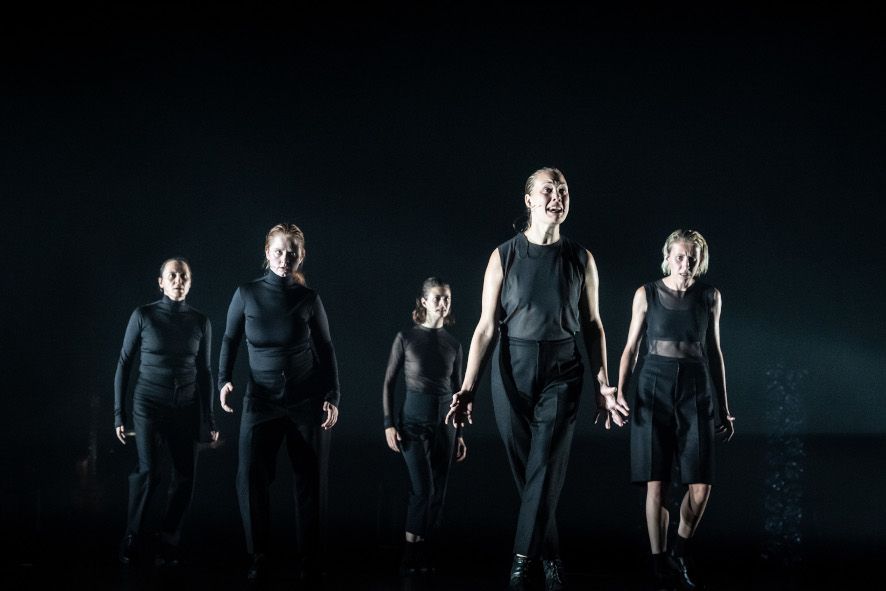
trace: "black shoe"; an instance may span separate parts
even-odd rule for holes
[[[421,574],[428,572],[428,554],[425,541],[417,542],[406,542],[404,548],[400,566],[400,576],[409,576]]]
[[[130,533],[125,535],[121,541],[119,551],[119,560],[122,565],[128,566],[135,561],[138,547],[137,538],[135,535]]]
[[[183,563],[180,551],[178,547],[172,544],[165,542],[160,542],[155,556],[154,563],[157,568],[168,568],[172,569],[180,567]]]
[[[257,582],[266,578],[268,569],[267,558],[263,553],[255,553],[252,558],[252,562],[247,572],[247,580],[253,582]]]
[[[562,562],[559,558],[542,560],[545,582],[545,591],[562,591],[566,589],[564,578],[564,568]]]
[[[686,556],[679,556],[668,555],[668,564],[676,580],[676,584],[681,590],[688,591],[700,590],[702,588],[699,584],[694,567]]]
[[[530,591],[534,585],[535,574],[537,569],[537,562],[529,558],[515,554],[511,568],[509,586],[509,591]]]

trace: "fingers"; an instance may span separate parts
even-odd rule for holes
[[[120,426],[115,429],[115,433],[119,441],[124,445],[126,445],[126,439],[125,430],[124,426]]]
[[[228,382],[221,388],[220,393],[220,405],[225,412],[230,413],[234,413],[234,408],[233,408],[227,404],[227,396],[234,388],[232,383]]]
[[[216,443],[218,441],[219,437],[219,431],[211,431],[210,433],[211,441],[212,443]]]
[[[323,410],[327,412],[326,420],[322,423],[321,427],[325,430],[331,429],[336,423],[338,418],[338,409],[335,405],[328,401],[323,403]]]

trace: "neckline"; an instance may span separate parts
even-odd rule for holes
[[[265,274],[264,281],[275,287],[288,287],[297,283],[294,278],[290,276],[286,277],[281,277],[269,269]]]
[[[170,298],[164,293],[162,297],[159,301],[160,305],[169,310],[174,311],[180,311],[185,310],[188,308],[186,300],[179,301],[175,301]]]
[[[657,281],[659,284],[670,292],[680,294],[684,294],[695,288],[695,286],[699,284],[699,280],[694,280],[692,284],[688,286],[685,290],[679,290],[671,288],[666,284],[663,278],[662,278]]]
[[[519,234],[528,245],[537,247],[542,248],[548,248],[553,247],[560,246],[563,241],[564,237],[561,233],[559,238],[555,241],[548,244],[541,244],[535,243],[529,240],[525,233],[526,232],[522,232]]]

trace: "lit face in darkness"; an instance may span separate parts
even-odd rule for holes
[[[190,270],[187,265],[179,261],[169,261],[164,267],[161,275],[158,279],[159,285],[165,296],[174,301],[184,301],[191,287],[191,275]]]
[[[535,179],[531,193],[525,196],[525,202],[530,211],[532,223],[553,224],[559,224],[566,220],[569,210],[570,198],[567,184],[564,178],[553,175],[548,172],[542,172]]]
[[[698,271],[699,259],[699,249],[697,245],[681,241],[677,241],[672,244],[669,250],[667,259],[671,278],[683,282],[694,279]]]
[[[266,251],[266,258],[268,262],[269,268],[272,272],[281,277],[286,277],[291,276],[294,269],[297,269],[301,262],[299,255],[299,248],[294,238],[284,234],[276,234],[272,238]]]
[[[436,326],[440,325],[450,312],[451,306],[451,289],[447,286],[437,286],[428,290],[424,297],[421,298],[421,303],[426,311],[426,319],[425,324]]]

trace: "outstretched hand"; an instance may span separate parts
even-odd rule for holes
[[[600,385],[600,392],[597,396],[597,412],[595,416],[594,423],[596,425],[601,415],[605,415],[604,426],[608,431],[611,427],[611,423],[615,423],[618,427],[623,427],[629,414],[629,408],[623,395],[616,387]]]
[[[472,406],[473,393],[463,389],[453,394],[452,401],[449,411],[444,419],[444,424],[447,424],[452,418],[452,426],[457,428],[462,427],[466,424],[472,424]]]

